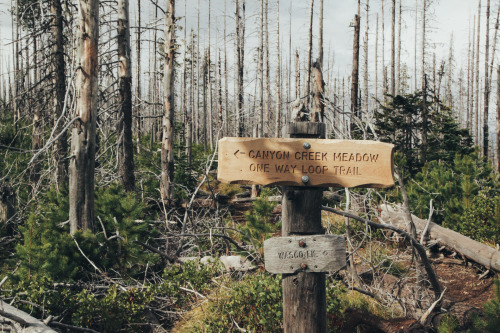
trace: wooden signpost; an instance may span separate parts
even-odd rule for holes
[[[339,140],[325,140],[326,125],[322,123],[289,123],[287,131],[290,138],[283,139],[277,138],[225,138],[219,141],[218,179],[223,182],[243,184],[282,185],[283,196],[282,203],[282,237],[269,239],[264,242],[264,254],[266,269],[272,273],[282,273],[283,305],[283,332],[305,332],[318,333],[327,331],[326,308],[326,293],[325,272],[337,271],[346,265],[345,241],[343,236],[325,235],[321,222],[321,202],[324,186],[343,187],[375,187],[382,188],[394,185],[393,174],[393,145],[371,141]]]

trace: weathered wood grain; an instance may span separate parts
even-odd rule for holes
[[[282,273],[313,272],[335,272],[346,266],[345,240],[343,236],[335,235],[315,235],[313,236],[299,236],[272,238],[265,241],[264,246],[265,267],[267,271],[275,274]]]
[[[322,189],[304,189],[295,187],[283,187],[282,210],[282,236],[301,234],[309,235],[314,234],[324,234],[324,230],[321,224],[321,202],[323,194]]]
[[[308,187],[368,187],[383,188],[393,186],[393,145],[375,141],[319,139],[309,138],[232,138],[228,137],[219,140],[219,153],[218,178],[220,182],[245,184],[278,185]],[[307,132],[314,132],[308,124]],[[303,176],[308,176],[308,181],[304,181]]]
[[[283,296],[283,328],[285,333],[297,332],[326,333],[327,329],[326,310],[326,282],[324,273],[306,272],[300,272],[296,274],[283,274],[282,284]],[[320,210],[322,193],[322,189],[315,188],[307,189],[283,187],[282,214],[282,237],[301,234],[325,234],[321,224],[321,214]],[[288,127],[287,132],[290,137],[306,136],[321,139],[325,139],[325,124],[319,123],[290,123]]]

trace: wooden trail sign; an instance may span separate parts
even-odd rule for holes
[[[386,188],[394,185],[393,174],[393,144],[374,141],[297,138],[237,138],[230,137],[219,140],[219,155],[218,180],[229,183],[271,185],[306,186],[366,187]]]
[[[268,272],[277,274],[280,273],[286,273],[291,274],[299,272],[334,272],[339,270],[346,266],[345,237],[337,235],[314,235],[312,236],[301,236],[270,238],[264,242],[264,247],[265,267]]]

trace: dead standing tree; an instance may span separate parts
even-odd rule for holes
[[[237,65],[235,68],[237,80],[236,85],[236,91],[235,96],[237,96],[235,103],[236,109],[236,117],[237,137],[243,137],[245,129],[244,122],[244,85],[243,87],[244,79],[244,57],[245,23],[245,0],[242,1],[242,17],[240,17],[240,7],[239,0],[236,0],[235,5],[235,18],[236,38],[235,43],[236,45],[235,50],[236,54],[235,54]]]
[[[76,115],[79,119],[75,123],[72,132],[71,157],[69,171],[69,197],[70,207],[69,211],[70,231],[72,235],[78,230],[93,230],[94,218],[94,177],[96,142],[96,126],[98,87],[98,51],[99,29],[99,2],[95,0],[80,0],[79,4],[78,19],[77,55],[80,67],[77,74],[76,83],[77,90],[75,95]]]
[[[173,198],[174,164],[174,103],[174,66],[175,44],[175,0],[168,0],[167,6],[167,10],[165,14],[165,56],[164,89],[165,93],[164,100],[164,109],[162,126],[163,130],[163,135],[161,149],[161,180],[160,189],[162,201],[170,203]]]
[[[61,0],[52,0],[51,4],[52,26],[51,24],[52,36],[52,55],[53,77],[54,91],[53,89],[54,98],[53,111],[55,120],[54,125],[60,124],[56,129],[56,133],[60,133],[64,124],[56,121],[61,117],[63,109],[66,88],[65,75],[64,45],[63,30],[63,21]],[[57,185],[64,183],[67,179],[68,168],[66,158],[67,144],[66,135],[63,135],[56,143],[54,150],[55,180]]]
[[[358,96],[359,86],[359,48],[360,26],[360,17],[357,13],[354,18],[354,28],[353,51],[353,63],[352,67],[351,90],[351,134],[352,132],[353,126],[355,123],[354,119],[359,116]]]
[[[130,38],[129,15],[129,0],[118,0],[118,46],[119,68],[119,110],[117,131],[118,141],[118,173],[123,186],[126,191],[133,191],[135,187],[134,165],[133,160],[132,123],[132,96],[131,85],[132,81],[131,74],[131,57]]]

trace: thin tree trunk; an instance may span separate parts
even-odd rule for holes
[[[270,124],[270,109],[271,99],[270,76],[270,72],[269,49],[269,42],[268,19],[268,0],[265,0],[264,5],[264,46],[265,68],[266,68],[265,73],[266,80],[265,97],[265,118],[266,124],[263,130],[265,135],[269,134]]]
[[[19,104],[20,98],[19,93],[21,89],[20,82],[20,49],[19,44],[21,43],[20,38],[20,34],[19,30],[21,25],[20,23],[19,8],[19,0],[15,0],[14,13],[15,18],[13,21],[14,26],[16,27],[12,30],[15,31],[14,42],[14,80],[13,107],[13,112],[14,116],[13,118],[14,128],[14,132],[17,133],[17,122],[20,118],[20,111]]]
[[[159,103],[158,84],[157,67],[157,52],[158,48],[157,29],[154,29],[153,32],[153,74],[153,89],[152,93],[153,101],[153,114],[155,117],[158,113],[157,110],[157,106]],[[151,132],[151,145],[150,149],[153,149],[153,143],[156,142],[157,128],[157,122],[156,118],[153,118]],[[155,22],[158,22],[158,0],[155,0]]]
[[[366,7],[366,25],[365,29],[364,48],[364,66],[363,81],[364,89],[363,87],[364,112],[367,117],[369,110],[368,105],[369,101],[368,94],[368,54],[369,32],[369,0],[367,0]]]
[[[227,14],[226,5],[227,1],[225,0],[224,1],[224,92],[225,96],[224,101],[225,105],[224,110],[225,115],[225,119],[224,136],[228,136],[229,134],[229,126],[230,121],[229,116],[229,105],[228,101],[229,97],[228,82],[228,77],[227,54],[227,47],[226,49],[227,43],[226,38],[227,34],[226,27],[226,12]]]
[[[500,173],[500,65],[498,65],[497,70],[497,116],[496,145],[497,153],[496,151],[497,163],[497,173]]]
[[[300,71],[299,52],[297,48],[295,58],[295,93],[296,99],[299,99],[301,95],[300,92]]]
[[[382,40],[381,44],[382,48],[381,52],[382,54],[382,83],[383,99],[386,103],[387,84],[386,66],[385,63],[385,15],[384,4],[384,0],[382,0],[381,3],[381,32]]]
[[[395,66],[395,34],[396,12],[396,0],[392,0],[392,14],[391,45],[391,95],[395,96],[396,89]]]
[[[418,37],[417,39],[418,29],[418,1],[420,0],[415,0],[415,19],[414,28],[415,26],[414,35],[414,91],[418,90],[417,79],[417,71],[418,73],[417,64],[417,43]]]
[[[469,124],[470,124],[469,130],[475,139],[474,127],[475,129],[474,110],[474,105],[475,97],[474,99],[475,77],[476,73],[475,60],[475,42],[476,36],[475,38],[476,28],[476,16],[474,16],[473,23],[473,32],[471,44],[472,53],[471,58],[471,80],[469,84],[470,88],[470,107],[468,111]]]
[[[308,47],[308,56],[307,60],[306,79],[306,107],[309,107],[310,95],[310,87],[311,75],[312,53],[312,39],[313,17],[313,12],[314,0],[311,0],[310,4],[309,21]]]
[[[263,137],[264,133],[263,129],[264,127],[264,71],[263,67],[264,63],[264,54],[263,50],[264,44],[264,0],[260,0],[259,33],[258,61],[257,76],[258,74],[257,84],[258,82],[258,92],[259,96],[258,103],[258,109],[259,111],[258,118],[257,137]]]
[[[186,160],[188,164],[191,164],[191,157],[192,125],[191,118],[192,109],[191,104],[188,108],[187,98],[188,100],[188,95],[190,96],[192,95],[188,92],[187,83],[188,78],[187,73],[187,53],[188,49],[187,36],[187,14],[184,18],[185,23],[184,34],[185,45],[184,49],[183,74],[183,99],[184,119],[185,141],[185,148]],[[187,11],[187,1],[185,1],[184,12],[186,15]],[[192,59],[191,60],[191,72],[192,70]],[[191,82],[191,91],[192,89],[192,80]],[[179,153],[181,151],[179,148]]]
[[[224,122],[223,116],[222,91],[222,75],[220,51],[219,49],[218,56],[218,106],[218,132],[219,130],[222,135],[222,131]]]
[[[208,125],[208,131],[210,148],[213,149],[214,145],[213,126],[212,127],[214,115],[213,114],[212,84],[211,75],[211,65],[212,67],[211,60],[211,0],[208,0],[208,10],[209,8],[208,17],[208,50],[207,54],[208,72],[208,107],[209,113],[208,118],[208,124],[206,122],[205,125],[206,127]]]
[[[471,63],[472,63],[471,56],[471,40],[470,25],[470,21],[469,24],[469,29],[467,59],[467,90],[465,113],[466,111],[465,118],[465,128],[470,129],[470,125],[469,110],[470,103],[471,77],[471,70],[472,72]]]
[[[140,116],[141,114],[141,89],[140,85],[141,67],[141,0],[137,0],[137,8],[138,14],[137,20],[136,43],[136,87],[135,96],[136,104],[135,108],[136,122],[136,150],[139,155],[141,147],[140,141],[142,124]]]
[[[354,28],[353,51],[353,60],[351,82],[351,132],[354,125],[354,117],[359,117],[358,97],[359,85],[359,46],[360,24],[360,16],[356,14],[354,18]]]
[[[475,102],[475,128],[474,126],[475,140],[476,144],[479,145],[480,140],[479,139],[479,134],[480,136],[479,129],[479,58],[480,36],[480,28],[481,6],[481,0],[479,0],[478,5],[478,18],[477,23],[476,56],[476,62],[475,69],[476,73],[475,77],[476,81]]]
[[[398,12],[399,10],[398,21],[398,44],[396,56],[396,94],[400,94],[400,82],[401,76],[400,78],[401,60],[401,21],[402,13],[401,0],[399,0],[398,5],[399,7]]]
[[[281,56],[280,51],[281,53],[280,42],[280,35],[279,12],[280,14],[279,7],[279,0],[277,0],[277,12],[276,16],[277,24],[277,31],[276,35],[277,41],[277,64],[276,87],[276,93],[277,97],[276,104],[276,118],[275,133],[275,137],[280,137],[282,112],[281,99],[282,88],[281,87]]]
[[[65,73],[64,47],[63,24],[62,9],[60,0],[52,0],[51,5],[52,23],[51,27],[52,33],[52,52],[53,80],[54,88],[53,92],[54,96],[53,102],[54,114],[54,127],[62,113],[66,88]],[[61,138],[57,140],[54,148],[53,155],[54,171],[54,179],[58,187],[67,182],[68,168],[68,164],[65,158],[67,150],[67,143],[66,134],[62,134]],[[64,125],[61,120],[55,132],[60,133]]]
[[[446,96],[445,96],[447,104],[450,106],[453,111],[454,107],[454,102],[452,96],[453,73],[453,68],[454,52],[453,54],[454,46],[454,37],[453,32],[450,37],[450,43],[448,61],[448,67],[447,74],[446,72],[447,77]]]
[[[202,104],[203,106],[203,132],[204,148],[204,152],[207,153],[208,149],[208,132],[207,125],[208,127],[207,116],[208,111],[207,102],[207,88],[209,71],[208,56],[208,50],[205,50],[203,61],[203,67],[202,71],[203,79],[202,96],[203,100]]]
[[[288,78],[287,83],[288,81],[287,101],[290,102],[291,100],[291,93],[292,87],[291,87],[292,65],[292,28],[291,30],[292,24],[292,14],[293,4],[294,3],[290,2],[289,13],[289,51],[288,66],[287,72]],[[287,103],[286,107],[285,118],[285,124],[289,124],[291,116],[290,107],[289,108],[290,103]]]
[[[379,17],[377,12],[376,17],[376,31],[375,50],[375,58],[374,56],[375,62],[375,71],[374,69],[375,75],[375,84],[374,82],[375,88],[375,99],[378,100],[378,46],[379,26]]]
[[[163,133],[161,149],[161,181],[160,188],[161,198],[163,202],[171,203],[173,199],[174,163],[174,140],[175,136],[174,127],[174,101],[175,97],[174,88],[174,80],[175,76],[174,72],[175,40],[175,0],[168,0],[167,5],[167,9],[165,15],[165,35],[164,86],[164,111],[162,121],[162,125]]]
[[[235,4],[236,8],[235,14],[236,36],[236,48],[235,46],[236,54],[236,58],[237,64],[236,68],[237,84],[237,90],[235,95],[237,96],[237,100],[235,103],[236,107],[237,125],[237,137],[243,137],[245,132],[244,119],[244,89],[243,85],[244,65],[244,32],[245,18],[244,20],[245,12],[245,0],[243,0],[242,5],[242,18],[240,22],[240,9],[239,0],[236,0]]]
[[[421,87],[422,91],[424,88],[425,82],[425,53],[426,23],[426,16],[427,4],[427,0],[423,0],[422,11],[422,28],[421,49]]]
[[[75,113],[78,118],[72,130],[71,160],[69,170],[69,214],[70,231],[73,235],[77,230],[93,230],[94,222],[94,179],[96,136],[97,99],[99,95],[98,84],[98,50],[99,28],[99,2],[95,0],[80,0],[78,19],[77,55],[80,66],[76,78]]]
[[[194,120],[195,100],[195,84],[194,65],[196,55],[195,52],[194,33],[191,28],[191,50],[190,73],[190,111],[188,115],[187,123],[188,129],[186,141],[186,158],[189,165],[192,163],[192,147],[194,140],[193,135],[195,128]]]
[[[319,16],[319,27],[318,56],[318,62],[322,72],[323,70],[323,52],[324,54],[323,47],[323,4],[324,0],[318,0],[320,1]],[[367,7],[368,9],[368,4],[369,0],[367,2]]]
[[[117,131],[118,141],[117,147],[118,153],[118,174],[125,191],[133,191],[135,188],[135,181],[133,157],[132,118],[131,63],[130,54],[131,56],[129,21],[129,4],[128,0],[118,0],[118,47],[119,69],[119,118]]]
[[[488,158],[489,134],[488,120],[489,108],[489,96],[490,92],[489,75],[488,61],[489,49],[489,29],[490,7],[490,0],[487,0],[486,17],[486,30],[485,53],[485,86],[484,93],[483,130],[483,146],[482,150],[483,156],[486,161]]]
[[[36,151],[42,148],[43,142],[43,134],[42,113],[41,107],[36,105],[34,107],[32,137],[32,149]],[[34,190],[40,178],[40,172],[41,166],[37,158],[33,163],[30,172],[30,178],[32,187]],[[37,62],[37,39],[35,36],[33,39],[33,52],[34,64],[33,66],[34,78],[33,80],[36,85],[38,82],[37,71],[38,67]],[[35,103],[40,98],[36,94],[35,90],[34,95],[29,99],[34,99]],[[28,74],[29,77],[29,71]]]

